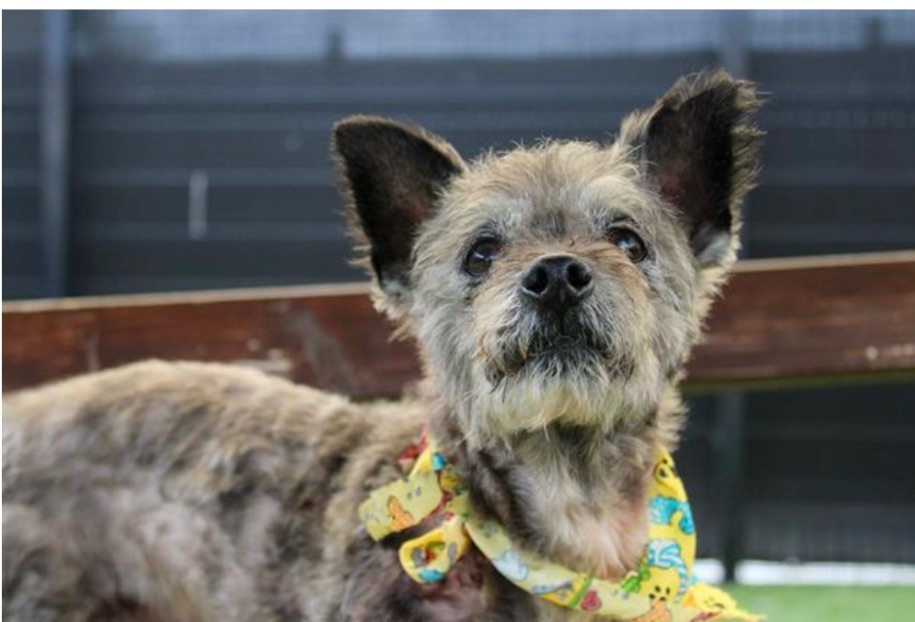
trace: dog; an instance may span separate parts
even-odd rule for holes
[[[463,483],[442,498],[460,498],[472,515],[500,528],[517,548],[600,581],[632,580],[649,533],[649,490],[654,472],[672,473],[657,452],[674,450],[685,415],[676,386],[707,311],[737,256],[741,200],[756,183],[761,134],[753,118],[761,102],[754,87],[719,70],[681,79],[651,107],[628,116],[610,145],[548,140],[466,162],[444,139],[406,123],[369,116],[350,117],[334,126],[333,143],[353,235],[372,280],[375,305],[418,341],[425,376],[415,393],[399,402],[360,403],[250,370],[206,363],[147,361],[6,396],[3,411],[3,612],[6,619],[27,622],[75,621],[212,622],[618,619],[614,614],[588,613],[585,605],[568,609],[518,588],[475,541],[448,559],[448,570],[425,584],[408,576],[399,552],[405,543],[454,516],[408,521],[402,530],[371,537],[362,514],[373,493],[404,479],[418,453],[434,439],[436,460]],[[669,587],[641,620],[667,620]]]

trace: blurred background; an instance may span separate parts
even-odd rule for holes
[[[333,121],[354,112],[372,112],[419,122],[451,139],[465,157],[544,136],[606,140],[629,109],[648,105],[682,74],[718,64],[758,82],[772,97],[760,120],[768,134],[761,187],[752,195],[744,255],[762,257],[912,248],[915,235],[915,12],[588,12],[78,11],[55,16],[7,11],[3,13],[3,295],[4,299],[306,283],[363,278],[343,261],[347,254],[327,146]],[[59,184],[61,213],[42,221],[40,205]],[[63,131],[52,155],[40,146]]]
[[[364,275],[351,268],[328,149],[333,121],[354,112],[382,114],[419,123],[449,138],[466,157],[546,136],[606,141],[627,111],[648,105],[679,76],[715,64],[756,82],[771,97],[759,120],[767,133],[761,186],[750,196],[743,257],[795,256],[915,248],[915,12],[697,11],[672,12],[202,11],[3,11],[3,300],[360,280]],[[695,499],[702,556],[723,560],[728,576],[741,572],[740,560],[837,561],[915,564],[915,485],[909,462],[915,451],[915,389],[906,384],[691,398],[693,419],[679,460]]]

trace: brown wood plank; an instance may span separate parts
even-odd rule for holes
[[[419,369],[412,343],[390,341],[391,326],[372,309],[363,284],[313,287],[261,289],[206,293],[127,296],[8,303],[3,305],[3,390],[9,390],[145,358],[210,360],[253,365],[295,380],[359,397],[392,396],[418,377]],[[716,303],[704,343],[697,347],[688,368],[687,389],[702,390],[771,384],[813,383],[915,376],[915,251],[883,254],[742,262],[720,301]]]
[[[888,253],[743,262],[713,310],[704,342],[696,348],[688,369],[692,389],[726,388],[743,386],[816,384],[843,381],[915,377],[915,251]]]

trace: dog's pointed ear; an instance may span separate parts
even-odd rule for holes
[[[339,122],[333,129],[332,147],[342,174],[342,182],[352,232],[367,254],[373,274],[383,294],[396,306],[410,289],[409,276],[414,242],[421,224],[433,214],[441,191],[450,179],[465,169],[465,164],[453,147],[442,139],[415,126],[377,117],[355,116]]]
[[[753,118],[760,105],[754,86],[749,82],[732,79],[723,69],[680,79],[651,109],[631,115],[622,124],[619,142],[633,151],[657,191],[679,214],[693,250],[703,268],[727,267],[736,259],[740,221],[740,203],[748,191],[755,185],[758,172],[757,155],[762,134],[756,126]]]

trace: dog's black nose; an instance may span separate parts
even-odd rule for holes
[[[524,294],[543,308],[554,312],[560,313],[578,304],[588,296],[593,289],[592,275],[587,266],[572,256],[566,255],[556,255],[542,258],[535,263],[522,278],[521,287]]]

